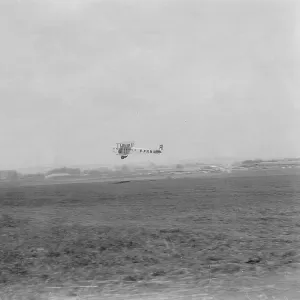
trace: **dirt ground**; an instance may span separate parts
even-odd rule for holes
[[[0,296],[5,299],[79,299],[162,299],[300,299],[299,253],[300,211],[300,176],[295,174],[233,177],[231,176],[169,179],[97,183],[82,183],[15,187],[2,184],[0,191]]]

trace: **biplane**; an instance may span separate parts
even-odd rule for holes
[[[113,152],[114,152],[122,158],[120,159],[124,159],[129,156],[127,155],[134,154],[161,154],[163,151],[163,144],[159,145],[159,146],[157,149],[141,148],[134,147],[135,143],[131,141],[132,142],[126,142],[116,143],[117,146],[113,148]]]

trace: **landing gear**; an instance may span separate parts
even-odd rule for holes
[[[128,156],[123,156],[122,154],[121,159],[124,159]]]

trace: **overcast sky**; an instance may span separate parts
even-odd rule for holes
[[[166,148],[163,159],[230,157],[243,158],[290,156],[300,155],[300,117],[299,28],[296,1],[271,1],[131,0],[94,0],[0,0],[0,34],[1,38],[0,57],[0,131],[1,167],[21,167],[45,164],[113,163],[122,161],[110,151],[115,143],[124,140],[135,140],[137,146],[157,146],[162,142]],[[141,160],[156,160],[144,155]]]

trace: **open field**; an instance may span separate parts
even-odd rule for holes
[[[81,183],[16,187],[3,185],[0,189],[0,281],[2,297],[14,294],[24,295],[26,289],[32,299],[41,299],[42,295],[32,296],[38,292],[45,291],[45,298],[50,289],[53,295],[59,290],[50,287],[66,286],[61,292],[71,298],[80,293],[84,297],[86,293],[99,296],[92,299],[114,299],[122,292],[118,299],[141,299],[141,295],[124,297],[126,293],[159,292],[161,299],[182,299],[178,287],[183,288],[186,299],[193,299],[188,293],[196,295],[195,299],[228,299],[255,299],[300,299],[300,276],[298,272],[300,264],[300,176],[293,174],[244,177],[229,176],[135,181],[119,183]],[[80,291],[75,286],[93,286],[87,291]],[[239,295],[245,298],[235,298]]]

